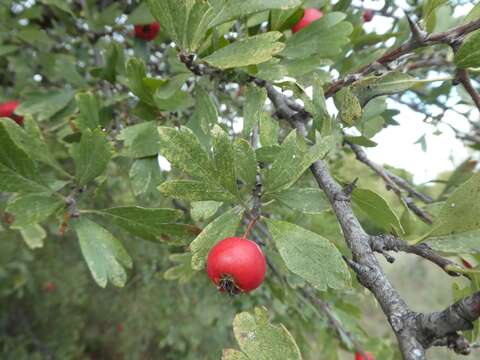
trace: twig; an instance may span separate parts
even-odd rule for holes
[[[480,18],[467,24],[459,26],[445,32],[436,33],[425,36],[419,29],[418,25],[414,23],[410,20],[411,36],[405,43],[383,55],[375,61],[363,67],[357,74],[349,75],[345,79],[340,79],[331,84],[325,92],[325,97],[327,98],[332,96],[342,88],[352,82],[351,79],[353,75],[357,80],[367,75],[379,64],[385,66],[391,62],[400,58],[420,48],[441,44],[453,45],[463,36],[480,28]]]
[[[471,82],[470,77],[467,70],[465,69],[457,69],[456,76],[456,80],[460,83],[461,83],[472,99],[472,100],[476,106],[480,113],[480,95],[473,86]]]
[[[406,196],[402,193],[401,188],[397,184],[398,180],[402,185],[408,189],[409,194],[413,195],[414,194],[418,195],[418,191],[413,191],[413,188],[404,181],[399,181],[399,177],[396,177],[396,182],[391,176],[383,167],[375,163],[368,158],[365,152],[361,147],[346,140],[345,143],[349,145],[352,150],[355,154],[357,159],[369,167],[378,175],[383,179],[388,190],[392,190],[408,207],[413,212],[423,221],[428,224],[432,224],[432,218],[427,212],[421,209],[416,205],[411,196]]]
[[[456,267],[460,267],[456,263],[439,255],[432,250],[428,244],[424,243],[413,245],[409,245],[407,242],[392,235],[384,234],[385,235],[370,236],[370,245],[373,251],[384,254],[388,251],[400,252],[400,251],[417,255],[433,263],[439,267],[449,275],[452,276],[460,276],[460,274],[448,269],[453,266]]]

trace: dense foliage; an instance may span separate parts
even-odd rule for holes
[[[440,0],[381,1],[384,6],[371,11],[356,1],[246,0],[172,0],[122,1],[0,0],[0,103],[7,103],[0,118],[0,358],[19,359],[317,359],[352,358],[367,350],[380,360],[399,359],[402,355],[391,331],[376,336],[365,329],[364,307],[372,292],[388,316],[375,286],[359,281],[363,252],[351,244],[340,202],[347,205],[372,239],[395,239],[399,246],[370,247],[391,261],[390,249],[416,254],[441,266],[438,287],[443,276],[456,275],[458,280],[445,297],[454,301],[479,292],[480,176],[476,170],[480,140],[479,115],[480,33],[478,1],[459,15],[467,2]],[[414,186],[407,170],[373,164],[362,147],[376,147],[375,136],[387,127],[399,126],[398,110],[391,108],[396,101],[412,108],[435,126],[452,110],[472,123],[469,133],[453,129],[473,156],[429,184]],[[205,272],[207,254],[219,240],[245,234],[263,248],[268,266],[264,283],[251,294],[220,294]],[[474,345],[480,331],[477,321],[472,329],[453,328],[449,336],[459,331]],[[368,31],[365,22],[374,22],[377,16],[390,26],[381,34]],[[309,23],[290,29],[303,18],[305,8],[321,9]],[[339,183],[344,191],[340,199],[330,185]],[[428,151],[425,135],[418,133],[419,143]],[[426,349],[432,345],[434,338],[420,341]]]

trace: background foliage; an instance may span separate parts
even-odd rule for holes
[[[366,167],[356,161],[352,152],[342,147],[342,129],[355,127],[346,140],[367,147],[377,145],[372,138],[385,127],[398,125],[395,110],[389,109],[386,97],[409,104],[435,125],[443,119],[431,111],[461,105],[461,114],[472,120],[477,114],[464,90],[452,84],[452,61],[458,68],[470,68],[473,79],[478,80],[479,31],[470,35],[455,55],[447,47],[429,48],[416,54],[415,61],[434,65],[374,75],[345,88],[334,97],[338,115],[328,113],[323,92],[335,76],[354,73],[409,37],[407,20],[389,0],[378,14],[392,19],[391,28],[383,34],[365,32],[361,8],[349,1],[179,1],[175,0],[111,1],[1,0],[0,11],[0,101],[20,99],[17,113],[26,117],[23,128],[8,118],[0,121],[0,299],[0,357],[10,359],[150,359],[219,359],[225,347],[224,359],[298,359],[337,359],[356,350],[353,339],[383,360],[400,358],[396,345],[382,318],[370,322],[365,315],[379,312],[340,256],[349,254],[327,200],[307,170],[314,160],[326,158],[335,177],[344,184],[360,178],[351,198],[357,215],[370,234],[389,232],[414,241],[430,240],[433,247],[458,260],[460,255],[475,265],[478,259],[479,174],[474,175],[479,143],[470,139],[476,132],[458,135],[472,150],[472,158],[434,183],[418,187],[436,201],[424,207],[434,218],[433,227],[424,224]],[[244,232],[258,168],[262,176],[263,223],[273,240],[257,229],[252,235],[266,242],[265,255],[282,276],[276,278],[269,269],[265,284],[252,294],[230,298],[220,295],[202,271],[209,248],[219,239]],[[474,269],[471,281],[459,280],[445,289],[443,274],[434,273],[421,262],[399,262],[392,277],[420,306],[441,305],[446,296],[461,297],[479,289]],[[273,82],[297,96],[313,116],[313,130],[306,141],[275,117],[264,89],[248,81],[250,75]],[[456,16],[454,10],[462,1],[408,1],[405,10],[417,16],[428,33],[444,31],[480,17],[479,4],[465,16]],[[328,303],[346,333],[339,332],[300,292],[307,285]],[[324,17],[293,36],[289,30],[306,6],[322,7]],[[150,43],[132,36],[133,24],[147,24],[157,19],[161,25],[159,36]],[[192,52],[206,69],[223,69],[200,78],[184,65]],[[425,277],[434,290],[418,301],[415,279]],[[391,172],[412,180],[406,170],[389,168]],[[242,333],[253,330],[259,337],[245,340]],[[478,327],[468,335],[473,342],[477,339]]]

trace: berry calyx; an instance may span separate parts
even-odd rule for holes
[[[6,117],[10,118],[16,122],[20,125],[23,125],[24,120],[22,116],[17,115],[14,113],[16,108],[18,107],[19,103],[19,102],[14,100],[12,101],[8,101],[1,104],[0,105],[0,117]]]
[[[373,19],[374,15],[374,11],[371,9],[366,9],[362,15],[364,22],[369,22]]]
[[[220,291],[234,295],[243,292],[249,292],[259,287],[264,280],[266,269],[266,262],[265,257],[261,249],[254,241],[238,237],[230,237],[222,240],[215,245],[210,251],[207,258],[207,272],[209,277],[217,286]]]
[[[144,25],[138,24],[134,26],[135,37],[140,38],[144,40],[150,41],[154,39],[157,35],[159,31],[160,27],[159,23],[157,22],[153,22],[153,23]]]
[[[363,353],[356,352],[355,355],[355,360],[376,360],[371,352],[366,352],[362,354]]]
[[[293,33],[295,33],[301,30],[307,26],[314,21],[320,19],[323,15],[323,13],[319,10],[315,8],[307,8],[304,10],[304,14],[303,16],[291,29]]]

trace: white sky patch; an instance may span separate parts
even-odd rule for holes
[[[161,170],[164,171],[171,171],[171,164],[166,158],[159,154],[158,154],[157,158],[158,164]]]
[[[455,137],[455,133],[445,124],[433,126],[422,121],[424,117],[405,106],[389,100],[389,108],[401,110],[399,114],[394,119],[401,124],[397,126],[388,126],[371,139],[379,144],[375,147],[366,149],[368,156],[374,161],[380,164],[386,164],[405,169],[413,174],[415,183],[421,183],[433,180],[441,173],[453,169],[469,156],[469,150]],[[445,117],[448,122],[458,126],[462,117],[450,110]],[[414,143],[425,133],[427,148],[426,152],[422,151],[421,145]],[[441,133],[436,135],[437,130]]]

